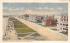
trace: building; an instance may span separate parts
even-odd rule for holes
[[[57,30],[60,32],[68,32],[68,16],[58,16],[57,21]]]
[[[50,16],[46,17],[42,22],[43,22],[43,25],[50,26],[56,26],[57,20],[53,17],[55,16]]]

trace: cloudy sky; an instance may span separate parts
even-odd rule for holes
[[[68,4],[66,3],[3,3],[3,8],[6,9],[28,9],[26,8],[33,9],[52,9],[50,8],[55,9],[61,9],[67,13],[68,11]]]
[[[67,5],[68,7],[67,3],[3,3],[3,8],[7,8],[5,9],[9,8],[8,9],[12,8],[16,8],[21,9],[21,8],[26,9],[27,8],[34,9],[38,8],[36,9],[40,8],[42,9],[46,8],[44,9],[49,8],[57,8],[55,9],[59,8],[67,10]]]

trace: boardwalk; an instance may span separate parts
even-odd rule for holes
[[[4,18],[3,23],[4,23],[3,27],[4,31],[3,34],[4,32],[3,36],[4,40],[16,40],[17,39],[17,35],[14,33],[16,33],[14,29],[14,27],[8,27],[8,24],[11,25],[10,23],[11,23],[13,22],[8,23],[9,20],[8,19],[10,18]],[[13,29],[13,30],[12,31],[12,29]]]
[[[15,17],[16,19],[25,24],[29,27],[30,27],[34,30],[36,31],[41,35],[47,39],[48,38],[50,40],[67,40],[67,36],[63,34],[56,32],[52,30],[51,31],[49,27],[46,28],[39,25],[35,23],[27,21],[23,19],[18,19],[20,18]]]
[[[4,32],[3,30],[4,34],[6,32],[6,28],[8,23],[8,18],[4,18],[3,21],[3,26]]]

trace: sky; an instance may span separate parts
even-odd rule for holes
[[[28,9],[26,8],[33,9],[48,9],[46,8],[51,9],[49,8],[56,9],[63,9],[63,12],[64,10],[67,14],[68,12],[68,4],[66,3],[3,3],[3,9]]]
[[[34,9],[38,9],[39,8],[43,9],[46,8],[44,9],[49,8],[57,8],[55,9],[60,8],[67,10],[68,6],[67,8],[68,4],[66,3],[3,3],[3,8],[8,9],[12,8],[10,9],[15,8],[22,9],[20,8],[26,9],[27,8]]]

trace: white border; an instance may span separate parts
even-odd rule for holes
[[[0,43],[69,43],[70,41],[70,28],[69,31],[69,36],[68,34],[69,38],[68,36],[68,41],[38,41],[26,42],[16,42],[18,41],[14,42],[3,42],[2,37],[3,32],[2,25],[3,24],[2,22],[3,18],[2,20],[2,14],[3,14],[2,10],[3,6],[2,8],[2,3],[6,2],[11,3],[15,3],[19,2],[24,3],[32,3],[30,2],[34,3],[38,2],[39,3],[68,3],[69,4],[69,1],[67,0],[0,0]],[[67,7],[69,8],[68,11],[68,15],[69,17],[67,18],[70,18],[70,14],[69,16],[70,12],[69,14],[70,6],[70,5]],[[69,24],[68,22],[69,25],[69,29],[70,27],[70,20],[68,20]]]

